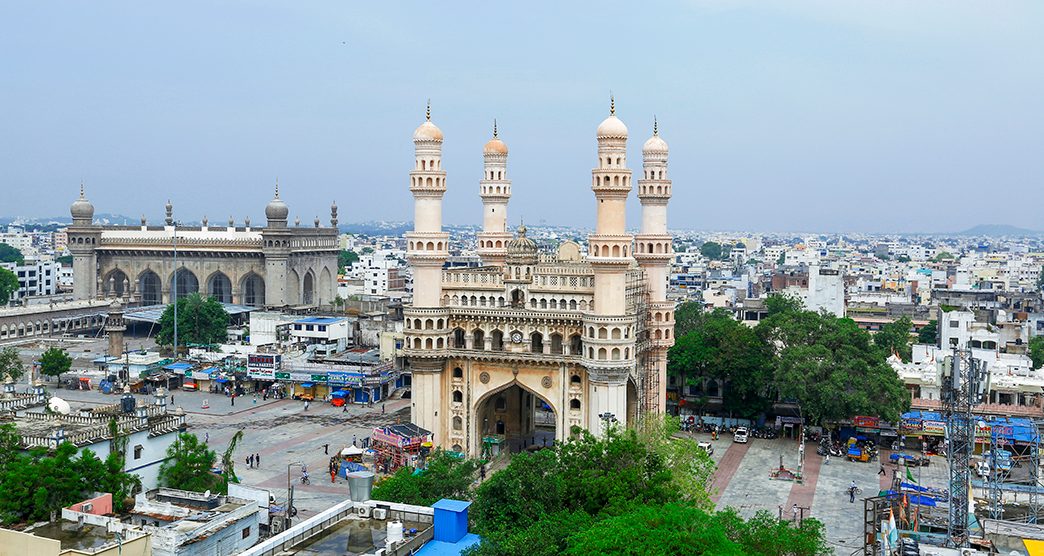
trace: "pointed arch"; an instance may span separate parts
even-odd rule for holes
[[[265,284],[263,278],[254,272],[248,272],[240,281],[239,292],[240,290],[239,303],[250,306],[259,307],[264,305],[265,295]]]
[[[232,303],[232,283],[228,276],[220,271],[215,271],[206,279],[206,289],[207,295],[222,303]]]

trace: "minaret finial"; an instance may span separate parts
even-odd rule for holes
[[[493,126],[493,137],[495,140],[498,136],[497,121],[498,120],[494,119]]]
[[[83,180],[81,180],[80,189],[80,197],[81,199],[85,198],[85,188]]]
[[[427,102],[426,115],[426,121],[430,121],[431,119],[431,106],[430,97]]]
[[[610,115],[613,116],[615,115],[615,100],[614,96],[611,91]]]
[[[654,128],[653,135],[656,136],[658,135],[658,124],[656,116],[654,114]]]
[[[276,177],[275,184],[275,198],[279,199],[279,186],[278,177]]]

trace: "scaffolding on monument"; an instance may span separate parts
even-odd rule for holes
[[[659,375],[657,362],[656,350],[650,349],[650,342],[648,325],[649,311],[649,295],[646,286],[644,271],[630,271],[626,287],[627,303],[629,312],[636,315],[635,334],[635,357],[636,365],[634,375],[636,387],[638,391],[637,418],[641,419],[655,406],[652,398],[659,389]]]

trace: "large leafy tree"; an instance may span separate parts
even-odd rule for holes
[[[343,269],[349,266],[353,263],[359,260],[358,254],[351,250],[341,250],[338,254],[338,268]]]
[[[646,450],[658,456],[670,472],[671,484],[678,498],[697,507],[712,509],[714,505],[710,498],[709,488],[715,465],[705,450],[699,447],[696,441],[688,437],[674,435],[681,429],[678,417],[646,415],[639,423],[636,429],[639,441],[645,446]]]
[[[896,320],[883,326],[874,336],[874,343],[886,352],[886,354],[897,353],[903,361],[910,361],[912,349],[911,346],[911,338],[912,322],[909,317],[903,316]]]
[[[709,313],[704,313],[696,325],[683,336],[678,336],[675,345],[668,351],[668,369],[672,374],[689,377],[690,381],[710,377],[724,385],[723,398],[725,408],[739,415],[754,416],[765,410],[771,402],[768,385],[771,379],[768,348],[752,329],[739,322],[726,309],[718,309]]]
[[[713,241],[704,242],[700,247],[700,252],[705,257],[712,260],[717,260],[721,258],[723,254],[723,248],[721,244]]]
[[[1029,349],[1029,353],[1034,369],[1038,369],[1044,366],[1044,336],[1037,336],[1030,340],[1028,347]]]
[[[442,450],[437,450],[427,459],[424,470],[415,473],[412,468],[404,467],[374,486],[372,498],[401,503],[428,506],[443,498],[458,499],[472,499],[471,486],[475,480],[480,463],[476,460],[459,458]]]
[[[0,243],[0,262],[9,263],[15,263],[20,264],[24,263],[24,257],[20,250],[6,243]]]
[[[886,352],[876,345],[868,332],[862,330],[850,319],[809,311],[785,311],[762,320],[755,331],[774,351],[773,382],[782,399],[796,401],[813,423],[842,419],[861,414],[877,415],[889,421],[896,421],[909,405],[909,398],[901,381],[886,361]]]
[[[223,493],[227,491],[227,483],[222,476],[212,473],[217,458],[217,454],[200,441],[193,433],[180,433],[175,441],[168,447],[166,459],[160,468],[158,480],[162,486],[198,492],[210,491]]]
[[[140,478],[124,472],[121,459],[115,454],[102,461],[91,450],[84,450],[76,457],[78,449],[66,441],[50,452],[45,447],[36,447],[27,452],[19,450],[19,436],[12,425],[2,425],[0,431],[0,522],[12,524],[51,519],[52,514],[69,505],[83,500],[99,490],[113,493],[115,506],[122,509],[124,498],[140,491]]]
[[[0,306],[6,305],[10,300],[12,296],[19,288],[19,283],[16,275],[5,268],[0,268]]]
[[[20,358],[17,348],[10,346],[0,349],[0,378],[4,377],[8,377],[17,382],[25,373],[25,367]]]
[[[70,371],[72,360],[65,350],[57,347],[50,347],[42,353],[39,359],[40,371],[43,375],[56,377],[60,380],[62,374]]]
[[[177,299],[178,345],[191,344],[212,344],[224,342],[227,338],[227,329],[229,321],[229,316],[220,303],[213,298],[204,298],[197,293]],[[164,345],[173,345],[174,317],[174,306],[168,306],[160,319],[160,330],[157,336],[157,341]]]

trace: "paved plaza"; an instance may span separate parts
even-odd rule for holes
[[[712,497],[718,508],[732,507],[747,518],[762,510],[778,515],[791,520],[793,504],[799,505],[799,516],[814,517],[824,523],[828,541],[836,554],[848,554],[862,546],[863,506],[861,498],[877,495],[880,489],[889,488],[894,471],[905,477],[905,468],[894,465],[888,459],[889,452],[882,449],[880,457],[885,463],[885,474],[880,476],[880,462],[864,463],[831,457],[825,465],[823,457],[815,454],[815,444],[806,444],[802,483],[770,479],[770,472],[778,468],[782,455],[784,468],[798,470],[799,458],[798,444],[795,440],[751,438],[748,444],[734,444],[730,435],[724,435],[712,442],[709,434],[700,433],[691,436],[700,440],[711,441],[715,450],[712,458],[718,466],[712,485]],[[932,456],[929,467],[911,468],[911,472],[920,485],[931,487],[945,487],[947,480],[946,458]],[[854,503],[849,502],[848,487],[853,479],[862,491]]]

